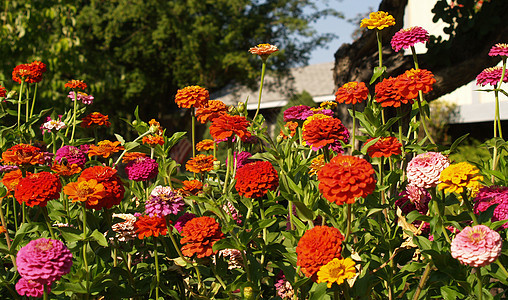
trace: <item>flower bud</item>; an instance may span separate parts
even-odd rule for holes
[[[213,170],[216,171],[220,170],[221,166],[221,162],[217,160],[215,161],[213,161]]]
[[[244,298],[247,299],[254,299],[254,292],[252,287],[248,286],[243,289]]]
[[[132,123],[133,126],[136,126],[138,122],[136,121],[138,120],[133,120]]]
[[[245,113],[246,109],[245,103],[243,102],[239,102],[237,108],[237,109],[241,114]]]
[[[284,139],[284,136],[282,135],[278,135],[276,139],[277,143],[281,143]]]

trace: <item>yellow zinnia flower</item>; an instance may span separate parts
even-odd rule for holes
[[[461,162],[456,164],[451,165],[443,170],[440,175],[439,179],[441,182],[438,186],[438,190],[444,190],[449,193],[456,193],[460,194],[464,191],[464,187],[474,191],[480,188],[480,181],[484,179],[479,173],[479,169],[469,163],[465,162]]]
[[[366,27],[369,29],[376,29],[381,30],[384,28],[395,25],[395,21],[394,17],[390,15],[386,12],[380,11],[376,12],[373,12],[369,14],[369,18],[362,19],[360,27],[362,27],[360,28]]]
[[[325,164],[324,155],[322,154],[312,160],[311,165],[309,168],[310,169],[308,173],[312,176],[313,175],[317,175],[317,174]]]
[[[329,262],[321,267],[316,275],[318,276],[317,283],[327,282],[327,287],[331,288],[333,283],[335,282],[339,285],[343,283],[345,279],[352,278],[356,275],[355,263],[351,258],[341,259],[335,258]]]

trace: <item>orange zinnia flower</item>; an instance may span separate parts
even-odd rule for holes
[[[46,65],[39,61],[35,61],[29,64],[22,64],[15,67],[12,73],[12,79],[16,82],[20,84],[22,80],[28,83],[37,83],[41,81],[43,76],[43,73],[46,72]]]
[[[105,191],[103,185],[99,183],[94,179],[87,180],[80,177],[77,182],[71,182],[64,187],[63,191],[68,197],[73,202],[86,202],[86,204],[92,206],[97,205],[100,200],[105,196]]]
[[[198,180],[187,180],[183,181],[183,186],[181,189],[182,194],[187,195],[196,195],[203,190],[203,184]]]
[[[4,174],[3,178],[2,179],[2,184],[6,187],[9,192],[13,192],[18,184],[22,177],[22,173],[20,169],[17,169]],[[26,176],[31,175],[29,174],[32,174],[27,172]]]
[[[187,170],[194,173],[204,173],[213,170],[213,162],[217,160],[213,155],[210,155],[198,154],[187,162],[186,165],[186,170]]]
[[[279,179],[278,174],[270,162],[266,161],[254,161],[256,162],[249,163],[238,169],[235,177],[236,181],[235,187],[239,194],[247,198],[256,198],[263,197],[269,190],[274,191],[279,185]]]
[[[418,97],[418,92],[427,93],[433,89],[433,85],[436,81],[433,74],[429,71],[424,69],[411,69],[400,75],[396,78],[395,85],[398,91],[398,93],[407,99],[414,99]]]
[[[145,144],[150,145],[148,146],[154,147],[157,145],[161,145],[161,147],[164,143],[164,137],[159,135],[147,135],[142,138],[142,143]]]
[[[184,236],[179,243],[187,245],[182,246],[181,251],[183,255],[190,257],[195,254],[199,258],[208,257],[215,253],[212,248],[214,243],[224,237],[222,232],[220,226],[214,218],[206,216],[191,219],[185,224],[182,230],[182,236]]]
[[[206,151],[213,150],[215,146],[215,142],[214,141],[209,139],[205,139],[196,144],[196,150],[199,151]]]
[[[243,141],[251,137],[251,133],[247,129],[251,123],[243,116],[235,116],[224,114],[214,119],[210,127],[210,133],[214,140],[219,141],[227,140],[228,139],[233,140],[234,135],[238,135],[242,141]]]
[[[73,89],[79,89],[84,90],[87,88],[87,84],[81,80],[74,80],[74,79],[69,81],[65,84],[65,88],[66,87]]]
[[[298,123],[293,121],[288,121],[284,126],[289,132],[289,136],[286,136],[283,131],[283,130],[280,131],[279,136],[281,136],[285,139],[287,139],[289,137],[293,137],[296,133],[296,131],[298,127]]]
[[[140,152],[126,152],[122,158],[122,162],[125,163],[129,162],[130,161],[136,160],[138,158],[142,157],[146,157],[147,155],[147,154]]]
[[[93,126],[104,126],[108,127],[112,124],[107,120],[109,119],[108,115],[102,115],[102,114],[98,112],[94,112],[84,117],[82,120],[81,126],[85,128],[89,128]]]
[[[393,155],[401,155],[401,149],[402,145],[397,138],[393,137],[382,137],[367,149],[368,155],[372,157],[389,157]],[[371,138],[366,141],[366,143],[375,139],[376,138]]]
[[[339,103],[352,104],[360,103],[368,98],[369,92],[364,82],[348,82],[338,89],[335,94],[336,98],[335,100]]]
[[[340,155],[331,159],[331,161],[322,167],[318,174],[319,186],[319,190],[328,201],[341,205],[345,203],[351,204],[355,202],[357,198],[366,196],[372,193],[376,186],[376,181],[373,175],[375,172],[371,164],[364,159],[352,156]]]
[[[204,124],[209,121],[212,121],[217,117],[223,114],[226,114],[228,109],[227,107],[222,101],[218,100],[212,100],[208,101],[206,106],[201,107],[197,109],[195,113],[197,121],[203,124]]]
[[[60,180],[58,176],[45,171],[34,174],[27,175],[25,178],[20,179],[18,184],[16,187],[14,195],[19,204],[25,203],[31,207],[38,205],[44,208],[47,204],[47,201],[59,198],[62,187]]]
[[[105,195],[99,201],[95,206],[87,202],[86,203],[86,208],[89,208],[98,210],[104,208],[110,209],[114,205],[118,205],[121,201],[124,195],[125,189],[120,179],[117,174],[116,170],[110,167],[104,166],[94,166],[86,169],[82,172],[78,179],[78,180],[83,179],[89,181],[93,179],[104,186]]]
[[[27,165],[44,164],[44,159],[43,154],[40,149],[40,148],[26,144],[18,144],[8,149],[2,153],[2,158],[5,163],[19,165]]]
[[[51,169],[53,172],[60,176],[63,176],[68,177],[81,172],[83,170],[77,164],[59,163],[55,161]]]
[[[164,218],[155,216],[154,217],[146,216],[140,216],[133,225],[135,229],[139,239],[143,239],[151,236],[157,237],[160,235],[166,235],[168,229]]]
[[[175,99],[176,104],[181,108],[189,108],[193,107],[196,108],[200,108],[206,106],[209,99],[209,93],[206,89],[199,86],[189,86],[178,90]]]
[[[335,258],[341,258],[341,244],[344,239],[344,237],[337,228],[325,226],[316,226],[313,228],[306,231],[299,241],[296,248],[297,258],[297,265],[301,267],[304,274],[308,277],[313,277],[314,280],[318,278],[316,276],[321,266],[325,265]]]
[[[0,226],[0,234],[7,232],[8,231],[4,228],[6,227]]]
[[[263,60],[265,60],[273,53],[279,51],[279,50],[276,46],[266,43],[262,44],[259,44],[256,46],[255,47],[251,47],[249,50],[250,53],[259,55]]]
[[[95,145],[90,145],[90,150],[89,148],[88,155],[89,157],[96,156],[101,156],[105,158],[107,158],[111,156],[111,154],[118,152],[125,149],[123,146],[120,146],[121,142],[119,141],[112,142],[108,140],[104,140],[99,142],[97,146]]]
[[[315,150],[321,149],[321,148],[326,146],[337,152],[341,152],[342,148],[340,141],[347,143],[349,142],[349,132],[339,119],[328,116],[324,118],[315,118],[303,125],[303,140]]]
[[[403,104],[409,103],[413,104],[413,99],[408,99],[402,96],[399,92],[395,85],[398,79],[391,77],[384,79],[375,86],[375,92],[376,96],[375,99],[382,107],[399,107]]]

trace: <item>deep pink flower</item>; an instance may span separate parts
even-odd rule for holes
[[[159,185],[154,188],[151,193],[150,198],[146,201],[145,206],[145,213],[151,217],[156,216],[165,216],[171,214],[177,214],[184,206],[184,202],[183,197],[174,191],[171,187],[167,186],[161,186]]]
[[[490,56],[503,56],[508,57],[508,43],[498,43],[491,48],[488,54]]]
[[[18,251],[16,259],[17,268],[20,275],[27,280],[37,281],[42,284],[51,285],[54,281],[58,280],[64,275],[70,272],[72,264],[72,255],[68,248],[59,240],[41,238],[39,239],[30,241],[27,245],[23,247]]]
[[[502,72],[502,67],[498,66],[494,66],[496,67],[492,67],[484,69],[476,78],[476,85],[479,85],[484,86],[488,84],[492,86],[496,86],[499,82],[501,78]],[[505,77],[503,78],[503,82],[508,82],[508,77],[505,73]]]
[[[304,120],[309,116],[314,114],[311,110],[310,106],[303,105],[299,105],[297,106],[289,107],[289,108],[285,110],[283,114],[283,118],[285,122],[292,121],[300,120]]]
[[[242,216],[239,212],[230,201],[227,201],[226,204],[223,205],[223,210],[229,214],[233,220],[235,220],[238,225],[242,224]]]
[[[407,49],[413,46],[417,43],[424,43],[428,41],[429,37],[429,33],[421,27],[415,26],[410,28],[402,29],[393,35],[391,42],[391,45],[394,51],[397,52],[401,50],[402,48]]]
[[[490,186],[492,187],[484,187],[479,190],[474,200],[475,203],[474,208],[474,212],[477,214],[486,210],[493,205],[497,205],[493,213],[492,221],[497,221],[504,220],[508,219],[508,187]],[[508,223],[504,223],[502,227],[504,228],[508,228]]]
[[[407,170],[407,175],[409,183],[415,186],[423,188],[428,188],[437,186],[441,172],[450,165],[449,160],[445,156],[438,152],[426,152],[428,153],[423,153],[416,156],[408,163]]]
[[[23,296],[32,297],[43,297],[44,289],[44,285],[36,281],[30,280],[24,279],[26,278],[21,277],[17,283],[16,282],[15,288],[19,295]],[[48,294],[51,290],[51,285],[49,284],[46,288]]]
[[[187,222],[196,217],[196,215],[191,213],[184,213],[183,215],[178,218],[174,225],[175,229],[176,229],[181,233],[183,229],[183,228]]]
[[[158,164],[155,160],[148,157],[139,157],[136,159],[128,162],[125,168],[126,173],[129,180],[140,181],[147,181],[154,178],[158,175]]]
[[[403,197],[398,199],[395,204],[396,206],[400,207],[403,213],[406,214],[414,210],[418,210],[422,214],[426,214],[428,210],[428,204],[431,198],[430,193],[423,188],[410,184],[408,184],[405,190],[398,195]]]
[[[64,146],[57,150],[55,157],[55,159],[60,165],[64,162],[68,163],[70,165],[75,164],[79,166],[79,167],[83,167],[86,161],[86,154],[78,148],[77,147],[66,145],[68,146]]]
[[[464,228],[461,232],[456,235],[451,244],[451,255],[463,264],[475,267],[480,267],[485,266],[495,261],[501,252],[502,242],[500,235],[495,231],[484,225],[476,225],[476,226]]]

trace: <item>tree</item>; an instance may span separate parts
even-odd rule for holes
[[[49,64],[47,79],[55,82],[43,96],[60,103],[66,102],[63,84],[70,79],[82,79],[88,83],[95,97],[94,110],[100,110],[112,117],[127,117],[139,105],[142,118],[155,117],[172,130],[181,129],[181,115],[173,101],[177,90],[188,85],[201,85],[213,92],[231,83],[252,85],[257,81],[261,64],[259,58],[247,52],[250,47],[267,42],[278,46],[282,50],[270,60],[270,68],[282,74],[292,66],[306,64],[311,49],[322,46],[331,38],[332,34],[317,34],[310,24],[319,18],[331,15],[341,16],[332,9],[320,10],[310,1],[306,0],[212,0],[183,0],[165,1],[159,0],[65,1],[42,1],[14,0],[5,2],[4,12],[0,12],[3,22],[0,40],[0,52],[7,60],[0,62],[5,82],[16,64],[38,59]]]

